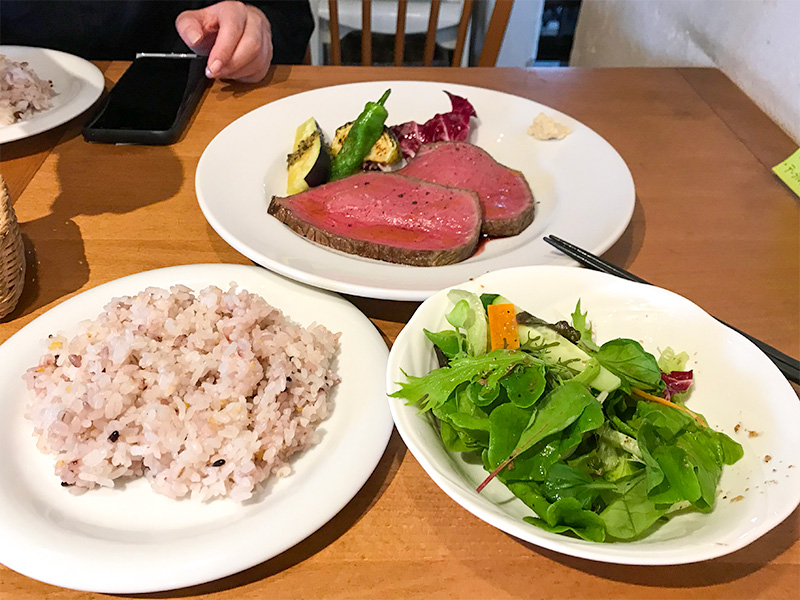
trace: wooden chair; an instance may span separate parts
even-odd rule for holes
[[[495,66],[502,43],[514,0],[496,0],[487,31],[481,50],[478,66]],[[371,66],[372,60],[371,0],[362,0],[361,57],[363,66]],[[461,65],[474,0],[464,0],[451,67],[455,67]],[[329,7],[330,51],[331,65],[341,65],[341,44],[339,35],[338,0],[328,0]],[[433,63],[437,28],[441,0],[431,0],[431,8],[424,49],[423,64],[430,67]],[[407,6],[407,0],[398,0],[397,25],[394,40],[394,63],[397,67],[403,64]]]

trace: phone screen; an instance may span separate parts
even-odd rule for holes
[[[197,77],[204,78],[205,58],[140,57],[135,60],[112,89],[106,109],[91,126],[100,129],[153,131],[165,131],[170,129],[176,121],[185,95],[190,91],[187,87],[190,81],[198,81]]]

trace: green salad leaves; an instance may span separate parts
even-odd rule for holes
[[[421,377],[408,376],[393,395],[434,416],[443,442],[450,452],[469,452],[482,462],[488,476],[477,488],[478,493],[495,478],[534,511],[525,521],[548,531],[570,535],[594,542],[635,540],[646,535],[667,518],[688,510],[712,511],[722,468],[742,458],[742,447],[726,435],[706,426],[704,420],[681,405],[692,379],[692,372],[683,370],[689,356],[666,349],[658,360],[633,339],[617,338],[598,346],[593,340],[591,326],[578,301],[571,323],[550,325],[516,308],[520,334],[520,349],[489,349],[486,306],[509,302],[500,296],[455,290],[449,294],[454,306],[446,319],[454,328],[425,334],[436,348],[442,366]]]

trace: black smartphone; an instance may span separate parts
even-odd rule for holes
[[[100,105],[96,114],[83,129],[84,140],[91,142],[160,145],[171,144],[179,138],[195,109],[209,81],[205,75],[206,57],[191,55],[157,55],[143,54],[137,56]]]

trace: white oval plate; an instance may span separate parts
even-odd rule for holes
[[[107,593],[138,593],[172,589],[210,581],[256,565],[291,547],[321,527],[352,499],[374,470],[385,449],[394,424],[385,401],[383,382],[388,350],[378,331],[363,314],[341,297],[292,282],[259,267],[215,264],[172,267],[133,275],[98,286],[68,300],[39,317],[0,346],[0,457],[0,563],[29,577],[64,587]],[[338,370],[342,380],[332,395],[334,406],[330,417],[319,425],[322,441],[292,461],[293,474],[273,480],[266,492],[247,502],[172,500],[155,493],[143,478],[114,489],[95,489],[77,497],[68,492],[53,473],[54,458],[38,452],[30,423],[23,417],[26,397],[22,375],[46,350],[46,335],[60,331],[70,335],[82,319],[95,318],[111,298],[135,293],[147,287],[183,283],[197,290],[212,284],[227,289],[232,281],[250,292],[257,293],[304,327],[315,321],[341,334]]]
[[[0,128],[0,144],[26,138],[49,130],[62,124],[77,116],[89,108],[100,96],[104,88],[104,75],[93,63],[73,55],[51,49],[17,46],[0,46],[0,53],[17,62],[26,61],[40,78],[52,81],[56,94],[52,99],[53,106],[49,109],[34,114],[31,118]]]
[[[292,278],[319,287],[350,294],[384,299],[420,301],[446,286],[501,268],[531,264],[575,264],[572,260],[548,246],[541,237],[549,232],[600,255],[620,237],[632,217],[635,197],[632,177],[622,158],[603,138],[581,123],[553,109],[528,99],[487,89],[447,83],[415,81],[386,81],[349,84],[317,89],[274,101],[239,118],[214,138],[199,160],[195,183],[199,204],[208,222],[231,246],[257,263]],[[386,105],[389,112],[388,125],[413,120],[424,122],[437,113],[452,109],[444,90],[467,98],[474,106],[480,119],[473,123],[472,141],[489,152],[497,161],[523,172],[537,200],[535,222],[518,236],[485,242],[477,254],[460,263],[439,267],[413,267],[362,258],[317,245],[298,235],[266,212],[272,195],[285,196],[287,181],[286,156],[291,150],[297,126],[313,115],[329,139],[338,126],[357,117],[367,101],[378,99],[386,88],[393,89]],[[572,128],[574,132],[562,141],[538,141],[527,134],[527,127],[541,111]]]
[[[669,565],[701,561],[728,554],[749,544],[784,520],[800,503],[800,438],[797,434],[800,412],[798,397],[772,362],[746,338],[722,325],[690,301],[671,292],[584,269],[553,266],[534,266],[498,271],[456,287],[479,293],[498,293],[533,314],[551,322],[570,318],[578,299],[594,327],[598,342],[625,336],[640,341],[647,351],[657,352],[668,346],[689,353],[696,381],[687,405],[707,417],[711,426],[726,433],[744,447],[744,457],[734,465],[724,468],[716,508],[709,514],[694,513],[677,516],[642,540],[624,543],[594,543],[550,533],[521,521],[533,512],[495,479],[479,495],[474,490],[487,475],[480,465],[469,464],[446,450],[430,419],[420,416],[417,409],[391,397],[390,404],[398,431],[417,460],[442,490],[467,510],[488,523],[527,542],[568,555],[605,562],[639,565]],[[396,382],[405,381],[403,373],[421,376],[437,366],[433,350],[422,330],[438,331],[449,327],[444,317],[450,306],[444,290],[423,303],[400,334],[390,352],[387,385],[389,394],[400,388]]]

